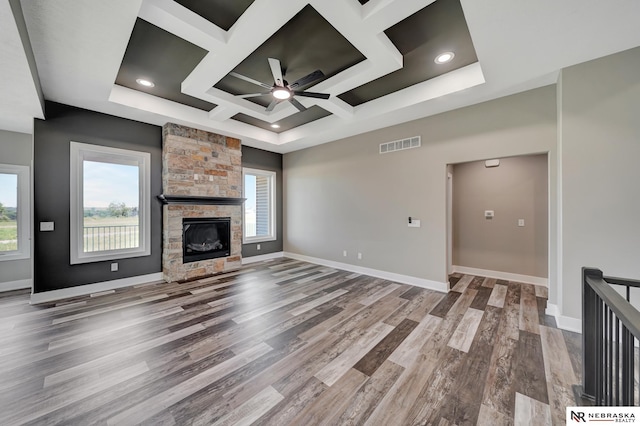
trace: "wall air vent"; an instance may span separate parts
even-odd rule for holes
[[[421,136],[415,136],[408,138],[389,142],[380,144],[379,153],[382,154],[388,153],[396,151],[409,149],[413,148],[417,148],[421,146]]]

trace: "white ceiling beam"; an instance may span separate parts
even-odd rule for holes
[[[362,15],[365,21],[371,30],[379,33],[389,28],[434,2],[436,0],[406,0],[402,1],[388,0],[372,0],[362,6]]]
[[[176,2],[172,0],[144,0],[140,9],[139,17],[152,24],[208,51],[214,51],[218,49],[223,48],[226,43],[227,33],[223,30],[212,23]]]

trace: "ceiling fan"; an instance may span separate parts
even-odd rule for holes
[[[293,97],[299,96],[323,99],[327,99],[331,96],[327,94],[297,90],[299,88],[307,85],[324,77],[323,71],[317,70],[289,84],[283,77],[281,65],[279,59],[268,58],[269,65],[274,79],[274,84],[272,85],[255,80],[251,78],[231,71],[230,75],[270,90],[265,92],[240,95],[236,96],[240,98],[248,98],[269,95],[273,95],[273,99],[266,109],[267,112],[272,111],[278,103],[287,100],[301,112],[307,109]]]

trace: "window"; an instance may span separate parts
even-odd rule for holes
[[[75,264],[150,255],[150,154],[146,153],[80,143],[71,142],[71,177],[70,181],[71,201],[71,263]]]
[[[29,168],[25,166],[0,164],[0,261],[26,259],[30,257],[30,221]]]
[[[276,240],[275,219],[275,172],[247,168],[243,168],[244,196],[246,200],[244,204],[244,225],[243,242],[248,243]]]

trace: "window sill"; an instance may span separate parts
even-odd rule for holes
[[[139,250],[134,252],[130,251],[121,251],[103,252],[99,252],[96,254],[81,256],[72,256],[71,264],[79,264],[90,263],[123,259],[130,258],[141,257],[151,255],[150,250]]]
[[[260,242],[276,241],[277,239],[276,237],[272,236],[267,236],[263,237],[257,237],[243,238],[243,244],[262,243]]]
[[[0,254],[0,262],[4,261],[8,261],[23,260],[30,259],[30,254],[27,253],[15,252],[13,253]]]

